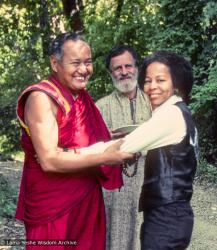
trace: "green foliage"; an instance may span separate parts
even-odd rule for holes
[[[200,145],[201,151],[203,151],[208,162],[213,163],[217,162],[217,146],[216,148],[217,142],[217,125],[216,127],[217,121],[217,82],[216,78],[217,74],[217,63],[210,71],[207,82],[201,86],[195,86],[194,90],[194,94],[192,98],[191,108],[195,116],[198,126],[200,133]]]
[[[15,108],[15,106],[13,105],[11,106],[6,106],[0,113],[2,119],[0,121],[1,132],[3,136],[0,137],[0,152],[4,152],[4,158],[8,158],[6,156],[10,157],[10,154],[15,151],[19,149],[20,147],[18,137],[19,139],[19,131],[20,131],[18,123],[16,119]],[[3,156],[0,157],[1,158],[3,158]],[[7,137],[4,136],[7,135]]]
[[[49,67],[47,54],[48,48],[48,44],[52,35],[56,32],[59,20],[61,16],[55,17],[56,14],[59,10],[59,1],[52,1],[46,7],[50,8],[43,8],[40,1],[22,0],[24,1],[4,1],[0,9],[0,33],[1,37],[0,44],[0,72],[1,76],[0,81],[0,112],[1,116],[0,125],[0,146],[1,152],[7,155],[15,150],[19,149],[19,126],[17,122],[15,110],[17,99],[22,90],[28,85],[39,81],[47,76],[49,71]],[[49,25],[42,25],[52,23],[52,30]]]
[[[195,117],[199,131],[200,137],[200,149],[204,154],[204,158],[211,164],[216,165],[217,161],[217,82],[216,78],[217,72],[217,28],[216,22],[217,18],[217,2],[209,1],[203,9],[203,13],[201,23],[201,25],[203,28],[202,36],[204,45],[201,53],[198,57],[198,59],[195,65],[195,80],[198,85],[195,85],[193,90],[191,107]]]
[[[10,217],[14,216],[14,214],[16,206],[16,197],[15,190],[14,190],[10,187],[8,183],[5,179],[1,173],[0,175],[0,186],[1,190],[0,195],[0,217]]]
[[[214,111],[210,109],[210,105],[215,104],[213,103],[217,102],[217,82],[216,78],[217,74],[217,63],[215,66],[210,69],[210,72],[208,77],[208,81],[202,86],[200,86],[196,85],[194,89],[195,94],[194,94],[192,98],[193,102],[192,107],[194,112],[195,111],[200,112],[200,114],[209,116],[211,114],[209,113]]]
[[[214,165],[207,163],[207,162],[202,156],[199,161],[198,167],[197,170],[196,175],[200,180],[207,181],[214,183],[217,183],[217,169]]]

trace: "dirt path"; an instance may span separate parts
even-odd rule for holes
[[[217,188],[212,185],[208,184],[200,184],[197,180],[194,186],[194,193],[192,201],[192,204],[195,215],[195,224],[191,244],[187,250],[217,250]],[[0,243],[2,239],[25,239],[23,224],[13,219],[4,218],[0,218]],[[22,162],[0,162],[0,174],[2,174],[6,177],[8,181],[15,190],[19,190],[20,178],[20,170],[22,166]],[[0,245],[0,250],[21,250],[24,248],[21,246],[2,246]]]
[[[195,183],[194,188],[194,194],[192,200],[192,206],[194,211],[195,217],[195,224],[191,244],[188,250],[217,250],[217,188],[210,185],[202,185],[198,183]]]

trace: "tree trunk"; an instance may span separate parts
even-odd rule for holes
[[[49,52],[50,36],[50,22],[49,17],[47,0],[40,0],[39,20],[39,22],[41,30],[42,43],[43,51],[43,55],[46,56],[47,56]]]
[[[82,32],[83,28],[83,22],[80,14],[81,12],[84,8],[82,0],[62,0],[64,11],[65,14],[70,23],[70,25],[71,29],[75,32]]]
[[[116,18],[119,19],[121,14],[121,12],[124,2],[124,0],[118,0],[118,5],[116,11]]]

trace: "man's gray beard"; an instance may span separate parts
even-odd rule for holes
[[[114,87],[120,92],[123,93],[127,93],[132,91],[136,88],[137,84],[137,79],[133,79],[125,80],[124,82],[120,81],[117,81],[112,75],[112,79]]]

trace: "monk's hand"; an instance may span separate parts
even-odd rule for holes
[[[128,159],[132,159],[134,156],[135,155],[131,153],[121,152],[120,150],[120,146],[123,144],[124,140],[119,140],[113,144],[106,149],[103,153],[104,158],[105,160],[105,164],[111,165],[115,165],[123,163],[124,161]]]
[[[125,163],[129,165],[131,165],[137,162],[138,162],[138,161],[142,154],[140,153],[142,152],[139,152],[134,154],[133,158],[132,158],[125,160]]]

